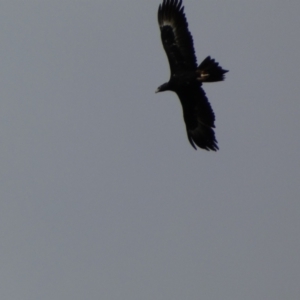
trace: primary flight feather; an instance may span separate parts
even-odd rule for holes
[[[224,80],[224,74],[229,71],[222,69],[216,61],[208,56],[198,67],[195,54],[192,37],[189,31],[181,0],[164,0],[158,10],[158,21],[161,33],[161,39],[169,62],[171,74],[168,82],[160,86],[156,92],[160,92],[168,90],[175,92],[178,96],[182,105],[184,121],[185,121],[188,139],[192,146],[197,150],[196,146],[206,150],[218,150],[217,142],[213,128],[214,128],[215,117],[202,86],[202,82],[215,82]]]

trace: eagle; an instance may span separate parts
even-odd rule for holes
[[[219,150],[215,136],[214,129],[215,116],[210,104],[202,87],[202,83],[223,81],[228,70],[224,70],[216,61],[209,56],[204,59],[202,63],[198,66],[195,54],[192,35],[189,31],[187,22],[184,11],[184,7],[181,0],[165,0],[159,5],[158,14],[158,21],[161,33],[161,40],[169,62],[170,68],[170,78],[168,82],[159,86],[156,92],[169,91],[175,92],[179,98],[183,109],[183,116],[186,126],[188,140],[193,147],[197,150],[197,146],[202,149],[216,151]]]

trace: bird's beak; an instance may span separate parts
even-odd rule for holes
[[[160,89],[158,87],[157,90],[154,92],[156,93],[160,92]]]

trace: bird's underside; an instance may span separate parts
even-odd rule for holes
[[[169,82],[166,83],[159,87],[157,91],[164,91],[168,90],[173,91],[178,95],[183,109],[183,115],[186,126],[188,140],[195,149],[199,148],[216,151],[218,147],[214,131],[214,126],[215,116],[204,91],[202,88],[202,83],[209,82],[215,82],[224,80],[224,74],[229,71],[223,70],[216,61],[208,56],[199,66],[197,66],[192,37],[189,31],[181,0],[164,0],[159,7],[158,14],[158,20],[161,32],[162,43],[168,58],[171,74]]]

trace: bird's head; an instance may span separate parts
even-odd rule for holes
[[[162,92],[168,90],[169,90],[169,84],[167,83],[165,83],[163,84],[157,88],[157,91],[156,89],[155,93]]]

